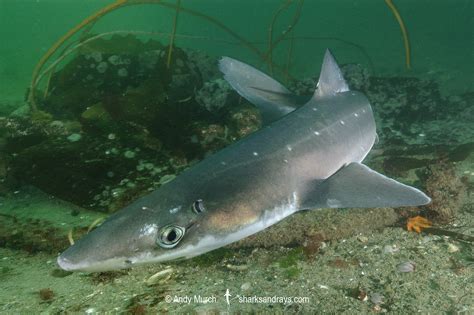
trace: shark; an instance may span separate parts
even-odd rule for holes
[[[230,57],[220,58],[219,67],[227,81],[239,94],[259,108],[262,115],[263,125],[261,129],[219,151],[184,171],[173,180],[115,213],[99,226],[59,255],[57,262],[60,268],[70,271],[96,272],[127,268],[146,263],[158,263],[194,257],[235,242],[265,229],[299,211],[326,208],[366,208],[416,206],[428,204],[431,199],[421,191],[380,174],[362,163],[376,141],[377,135],[373,112],[369,101],[362,93],[350,90],[336,61],[327,49],[322,65],[319,79],[314,94],[305,98],[294,95],[279,82],[253,67]]]

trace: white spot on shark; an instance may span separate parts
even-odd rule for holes
[[[288,151],[292,151],[292,147],[288,145],[287,144],[287,149]]]
[[[181,206],[175,208],[173,208],[169,210],[170,214],[174,214],[178,212],[181,208]]]
[[[342,119],[340,122],[343,126],[345,123]]]
[[[157,230],[157,225],[155,224],[145,224],[141,229],[140,231],[140,235],[141,237],[153,235]]]
[[[317,111],[317,108],[313,107],[312,109],[313,111]]]
[[[360,116],[356,113],[354,113],[354,116],[356,117]]]
[[[341,204],[339,200],[335,199],[328,199],[327,202],[327,206],[331,208],[336,208],[340,207]]]
[[[253,152],[254,157],[255,156],[258,156],[258,152]]]
[[[320,135],[320,132],[316,131],[314,131],[314,134],[318,136]]]
[[[220,164],[222,165],[226,165],[227,163],[223,161],[221,161]]]

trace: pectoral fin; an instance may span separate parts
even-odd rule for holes
[[[359,207],[361,208],[415,206],[427,204],[432,200],[418,189],[398,182],[379,173],[360,163],[351,163],[341,169],[332,176],[316,185],[314,192],[308,191],[302,203],[305,208],[327,207],[332,208]]]

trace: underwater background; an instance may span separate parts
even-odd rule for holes
[[[472,194],[474,171],[474,2],[470,0],[364,1],[295,0],[227,1],[220,0],[132,1],[28,1],[0,0],[0,245],[0,313],[84,313],[123,312],[135,314],[189,312],[218,314],[223,312],[318,313],[474,313],[473,201]],[[232,245],[186,261],[143,266],[131,270],[97,273],[70,273],[59,270],[55,258],[74,241],[102,222],[108,215],[171,180],[184,169],[233,142],[261,128],[261,118],[255,106],[240,98],[223,79],[215,62],[224,55],[244,61],[273,76],[294,92],[306,96],[314,91],[326,47],[332,50],[351,88],[365,93],[373,106],[379,139],[364,163],[382,173],[427,192],[434,202],[426,207],[406,208],[319,210],[297,214],[264,231]],[[419,233],[407,230],[407,220],[419,215],[429,219],[433,224]],[[232,295],[228,305],[225,295],[227,291]],[[192,297],[189,303],[179,297]]]

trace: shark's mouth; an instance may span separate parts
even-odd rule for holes
[[[87,261],[87,260],[76,263],[69,260],[61,255],[58,257],[57,262],[60,268],[67,271],[74,271],[97,272],[115,270],[119,269],[123,269],[131,267],[130,261],[123,257],[113,258],[102,261],[95,262]]]

